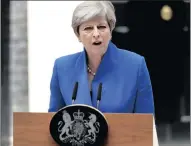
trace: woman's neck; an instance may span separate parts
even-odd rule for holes
[[[92,56],[94,55],[90,56],[88,54],[88,64],[92,71],[96,73],[101,61],[102,57],[103,56],[98,55],[100,56],[94,56],[96,55]]]

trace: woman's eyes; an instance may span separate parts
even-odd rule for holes
[[[87,27],[85,28],[83,29],[85,30],[93,30],[93,27]]]
[[[83,29],[89,31],[95,29],[92,27],[87,27]],[[98,26],[96,27],[100,30],[101,28],[101,30],[106,28],[106,26]]]
[[[101,29],[105,29],[107,27],[105,26],[99,26],[96,28]]]

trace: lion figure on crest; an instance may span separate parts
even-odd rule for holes
[[[94,134],[99,132],[99,130],[98,126],[100,126],[99,122],[96,122],[97,118],[96,119],[96,115],[95,115],[91,113],[90,112],[89,121],[85,120],[85,125],[87,128],[91,128],[88,130],[88,135],[84,136],[89,138],[89,136],[93,136],[94,137],[90,140],[95,141],[96,137],[96,134]],[[95,123],[95,128],[94,126]],[[97,127],[97,131],[96,129]]]
[[[72,125],[73,121],[72,121],[70,116],[68,112],[67,114],[67,111],[64,110],[63,113],[63,117],[62,115],[63,120],[63,121],[60,121],[59,120],[58,126],[59,124],[58,131],[61,132],[60,136],[59,137],[61,141],[62,141],[70,137],[73,137],[73,135],[69,134],[69,132],[72,128]],[[64,120],[65,125],[63,127],[63,122]],[[63,137],[64,134],[66,134],[66,137]]]

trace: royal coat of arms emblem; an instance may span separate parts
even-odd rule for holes
[[[57,142],[61,145],[82,146],[88,145],[89,144],[93,145],[95,144],[97,146],[97,144],[104,140],[107,134],[108,128],[107,123],[103,116],[98,110],[88,106],[82,105],[73,105],[59,111],[53,118],[50,124],[50,131],[52,136],[55,140]]]

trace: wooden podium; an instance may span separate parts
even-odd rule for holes
[[[108,122],[109,127],[109,131],[108,138],[106,142],[105,146],[153,146],[153,115],[149,114],[121,114],[117,113],[115,114],[111,113],[113,114],[104,114]],[[52,118],[55,113],[29,113],[31,112],[21,113],[17,112],[13,114],[13,146],[58,146],[51,136],[49,130],[49,125]]]

